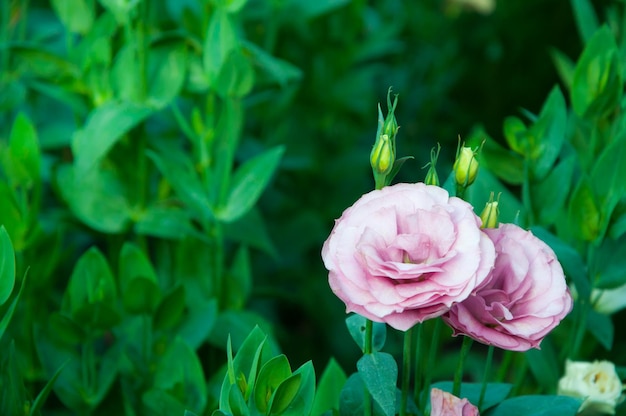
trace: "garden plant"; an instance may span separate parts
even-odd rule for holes
[[[0,5],[0,415],[426,416],[626,414],[624,395],[626,372],[626,99],[626,4],[622,1],[518,2],[465,0],[368,2],[360,0],[9,0]],[[528,69],[527,89],[540,95],[535,107],[520,103],[495,121],[474,119],[476,104],[453,98],[466,72],[480,85],[492,85],[494,73],[484,69],[508,55],[488,23],[516,21],[525,8],[557,7],[568,10],[572,25],[567,37],[580,36],[580,49],[544,51],[556,80],[536,91]],[[462,53],[463,45],[482,45],[490,63],[474,74],[472,60]]]

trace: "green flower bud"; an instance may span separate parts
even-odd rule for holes
[[[482,222],[481,228],[496,228],[498,224],[499,211],[498,200],[494,201],[492,192],[489,202],[486,203],[485,207],[480,215]]]
[[[436,165],[439,154],[441,148],[439,144],[436,151],[435,148],[431,149],[430,162],[426,165],[429,168],[426,175],[424,182],[425,184],[439,186],[440,184],[438,175],[436,169]]]
[[[460,151],[454,164],[453,168],[455,175],[455,180],[458,185],[465,187],[467,187],[474,182],[478,171],[478,162],[475,157],[475,152],[469,147],[463,146]]]
[[[383,175],[388,174],[391,170],[395,161],[395,154],[392,141],[386,133],[379,136],[379,137],[374,146],[370,155],[370,162],[374,172]]]

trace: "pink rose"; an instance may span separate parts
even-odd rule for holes
[[[334,293],[346,304],[347,312],[355,312],[374,321],[387,323],[394,328],[405,331],[417,323],[443,314],[456,302],[460,302],[469,296],[478,284],[484,280],[494,265],[495,251],[490,239],[480,230],[480,218],[475,215],[471,205],[456,197],[452,197],[442,188],[418,183],[389,186],[364,195],[338,219],[322,250],[322,257],[329,272],[329,284]]]
[[[431,410],[430,416],[478,416],[479,414],[478,409],[466,399],[461,399],[449,393],[433,387],[430,394]]]
[[[443,318],[454,331],[454,335],[463,334],[483,343],[514,351],[525,351],[531,348],[539,348],[540,341],[572,310],[572,299],[566,284],[562,268],[551,248],[531,233],[513,224],[503,224],[499,228],[484,230],[494,243],[497,255],[494,268],[490,276],[479,286],[474,294],[461,303],[454,305]]]

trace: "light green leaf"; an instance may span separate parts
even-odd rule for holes
[[[108,102],[92,111],[85,126],[74,134],[72,141],[72,149],[75,159],[75,164],[78,176],[82,176],[100,162],[114,145],[119,140],[133,128],[143,121],[154,111],[147,107],[127,102]]]
[[[187,72],[188,61],[187,52],[184,45],[176,45],[172,47],[162,47],[150,50],[148,61],[148,78],[147,83],[149,104],[157,108],[161,108],[167,105],[174,100],[181,90],[184,83]]]
[[[282,354],[269,360],[261,367],[254,390],[254,402],[257,409],[264,415],[269,407],[272,396],[280,384],[285,380],[292,375],[290,364],[286,356]]]
[[[95,9],[92,2],[88,2],[84,0],[52,0],[51,3],[55,12],[68,31],[76,33],[85,34],[89,32],[92,26],[94,18],[94,13]]]
[[[233,50],[227,57],[220,71],[214,87],[220,96],[227,97],[241,98],[247,95],[253,88],[255,80],[255,73],[249,58],[241,51],[237,50]]]
[[[41,181],[41,152],[35,128],[27,116],[23,114],[19,114],[14,121],[10,134],[9,149],[13,163],[20,167],[14,173],[16,176],[10,179],[15,183],[28,188]]]
[[[571,91],[573,80],[574,73],[575,69],[575,63],[566,55],[562,52],[556,49],[551,49],[550,54],[553,62],[560,77],[562,82],[565,86],[568,91]]]
[[[579,34],[583,43],[587,43],[592,38],[593,34],[597,31],[599,26],[598,19],[593,6],[589,0],[571,0],[570,2],[573,10]]]
[[[243,163],[238,169],[233,177],[230,193],[224,206],[217,210],[216,217],[221,220],[227,222],[231,222],[238,219],[251,209],[258,199],[268,184],[273,174],[277,168],[284,151],[284,146],[279,146],[268,150]]]
[[[576,157],[572,156],[564,159],[553,169],[549,173],[542,181],[530,187],[532,207],[538,215],[539,219],[539,223],[546,225],[552,224],[562,214],[566,200],[571,190],[571,181],[577,161]]]
[[[229,54],[238,47],[238,39],[236,34],[234,25],[228,13],[224,10],[220,9],[216,9],[210,19],[203,49],[203,64],[211,85],[215,85],[219,74]]]
[[[339,410],[340,398],[341,391],[347,380],[347,376],[343,370],[335,360],[334,358],[331,358],[322,374],[319,382],[312,409],[311,416],[320,416],[325,412],[332,409]]]
[[[13,246],[9,235],[3,225],[0,228],[0,306],[4,304],[9,298],[13,290],[15,283],[15,256]]]
[[[593,241],[600,235],[601,219],[600,207],[598,207],[598,201],[592,187],[590,179],[586,176],[582,176],[571,197],[569,204],[569,210],[568,215],[569,221],[573,228],[572,230],[579,239],[583,241]]]
[[[398,371],[396,362],[391,354],[380,352],[376,352],[371,354],[366,354],[360,358],[357,364],[357,369],[373,399],[382,409],[386,416],[395,416],[396,387]]]
[[[346,324],[349,332],[355,342],[364,353],[365,337],[365,328],[367,319],[360,315],[356,314],[353,314],[346,318]],[[373,322],[372,338],[372,347],[373,351],[380,351],[384,345],[386,340],[386,324],[377,322]]]

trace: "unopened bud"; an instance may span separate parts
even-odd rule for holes
[[[427,166],[428,166],[428,170],[426,174],[425,180],[425,184],[439,186],[440,182],[439,183],[439,178],[436,169],[436,165],[439,154],[441,148],[438,144],[437,150],[431,149],[430,161]]]
[[[496,228],[498,223],[499,212],[498,201],[493,201],[493,194],[491,194],[490,200],[486,204],[480,216],[482,223],[481,228]]]
[[[475,152],[469,147],[462,147],[454,164],[453,168],[455,175],[455,180],[458,185],[465,187],[467,187],[475,181],[478,170],[478,162],[475,157]]]
[[[392,142],[390,138],[386,133],[379,136],[379,137],[374,146],[370,155],[370,161],[373,171],[384,176],[389,173],[393,167],[395,160],[395,156]]]

